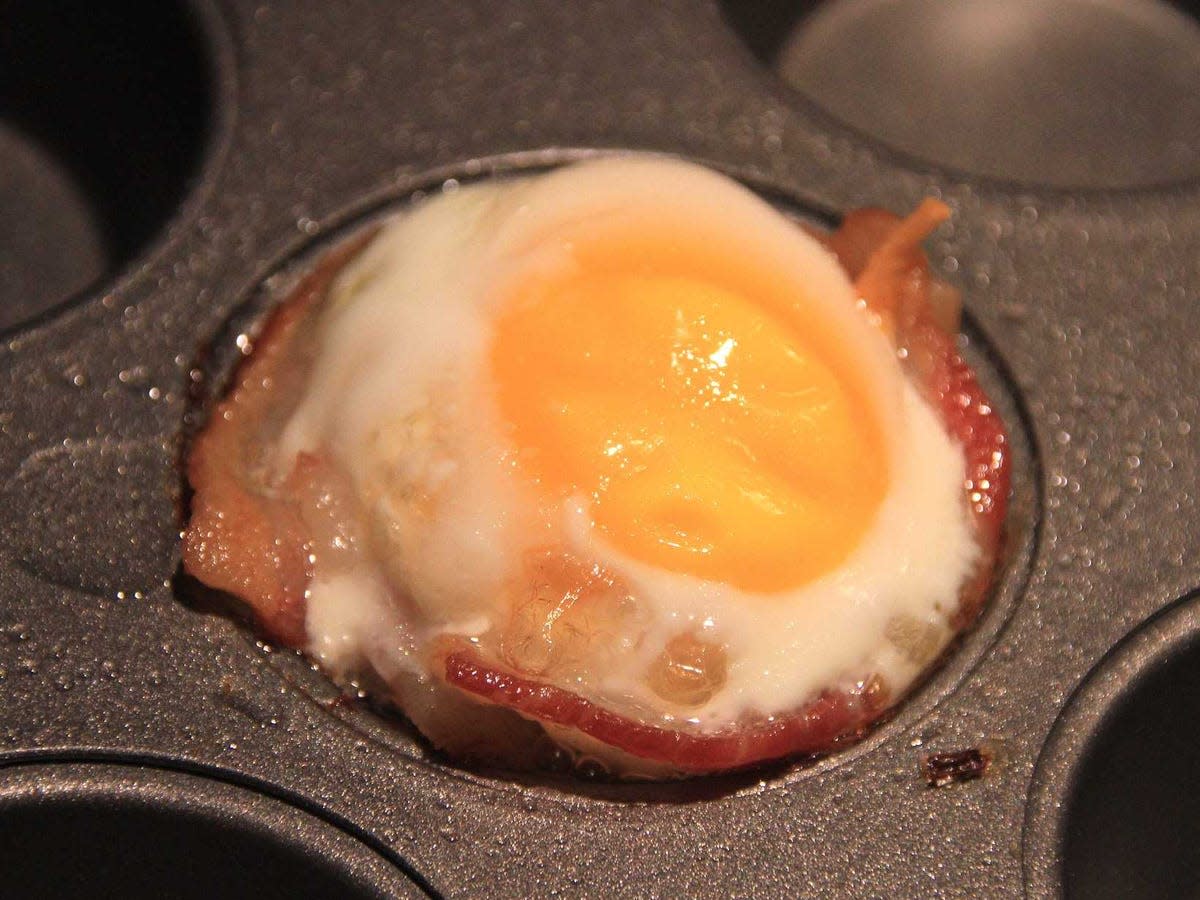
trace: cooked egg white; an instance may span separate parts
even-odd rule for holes
[[[317,553],[306,613],[311,652],[337,674],[371,667],[385,678],[428,675],[426,650],[441,634],[464,635],[512,667],[555,682],[627,716],[715,731],[747,714],[787,713],[822,691],[878,675],[898,695],[952,636],[949,621],[977,554],[963,497],[964,457],[901,371],[891,346],[866,317],[845,274],[822,246],[750,192],[719,175],[681,161],[637,156],[585,162],[542,175],[457,188],[427,200],[389,222],[337,279],[317,325],[319,346],[306,393],[279,440],[274,466],[285,474],[301,451],[324,456],[349,477],[357,517],[334,564]]]

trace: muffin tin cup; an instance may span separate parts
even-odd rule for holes
[[[1071,699],[1042,751],[1031,797],[1025,843],[1028,878],[1041,894],[1060,893],[1067,897],[1187,896],[1200,878],[1200,857],[1196,852],[1197,769],[1191,721],[1200,701],[1200,598],[1190,596],[1157,615],[1116,646],[1094,670]]]
[[[956,641],[899,708],[865,738],[838,753],[796,765],[785,764],[749,773],[693,781],[687,784],[606,784],[569,776],[549,778],[460,770],[456,774],[503,788],[515,782],[526,788],[539,784],[558,792],[589,797],[631,800],[674,799],[761,790],[765,784],[779,785],[845,764],[900,731],[950,693],[981,659],[1006,621],[1027,580],[1041,515],[1040,465],[1031,442],[1027,419],[1000,355],[990,346],[968,314],[963,324],[963,350],[1000,415],[1009,424],[1011,452],[1015,474],[1006,534],[986,610],[968,634]],[[285,299],[303,276],[339,247],[352,244],[385,220],[426,199],[475,181],[527,177],[578,161],[623,152],[596,148],[574,148],[496,156],[416,175],[398,191],[384,193],[333,217],[334,223],[297,255],[289,255],[260,283],[249,287],[231,316],[203,346],[191,370],[195,386],[186,415],[179,460],[186,458],[191,435],[204,424],[208,410],[227,391],[248,340],[251,347],[269,312]],[[268,657],[284,678],[345,722],[415,759],[431,758],[420,739],[368,702],[358,703],[296,654],[279,652]],[[803,197],[789,197],[786,191],[762,178],[726,167],[726,175],[738,179],[792,219],[815,228],[832,228],[837,216]],[[238,604],[231,598],[219,597],[186,575],[176,579],[176,593],[197,608],[219,607],[236,614]]]
[[[220,160],[230,130],[235,91],[231,42],[219,9],[208,0],[171,0],[144,11],[127,2],[91,7],[59,2],[23,2],[6,9],[6,26],[0,44],[0,213],[8,225],[0,253],[0,336],[49,317],[66,304],[122,283],[142,264],[164,252],[179,224],[193,213]]]
[[[420,886],[384,856],[329,823],[271,796],[209,777],[128,763],[61,762],[10,765],[0,769],[0,812],[7,836],[0,844],[7,891],[16,896],[253,898],[262,896],[376,898],[429,896]]]
[[[1134,890],[1144,868],[1167,873],[1157,886],[1184,884],[1196,868],[1128,785],[1129,760],[1152,761],[1144,784],[1164,797],[1189,778],[1192,646],[1200,638],[1190,597],[1200,584],[1195,548],[1199,338],[1191,307],[1200,292],[1200,206],[1184,120],[1173,167],[1065,181],[1062,167],[997,171],[994,158],[943,157],[904,145],[902,134],[853,122],[827,95],[778,67],[773,46],[830,38],[829,21],[862,23],[871,5],[842,0],[806,6],[807,18],[771,18],[771,5],[698,3],[363,4],[332,10],[231,1],[122,11],[121,47],[158,32],[162,48],[188,48],[162,91],[200,90],[200,111],[179,124],[196,138],[166,152],[174,180],[150,199],[113,174],[118,208],[145,200],[141,230],[68,290],[49,278],[38,310],[7,304],[8,330],[0,352],[0,512],[0,816],[10,834],[33,834],[29,859],[55,848],[24,826],[36,815],[60,832],[85,813],[112,817],[114,831],[189,829],[265,842],[282,890],[292,866],[312,865],[351,896],[405,896],[411,888],[448,896],[653,895],[732,896],[1085,896],[1098,884]],[[207,610],[177,573],[182,447],[238,357],[236,340],[319,254],[367,222],[446,182],[545,168],[585,154],[654,151],[701,161],[735,176],[794,216],[823,222],[861,204],[905,209],[932,193],[956,213],[927,243],[934,269],[963,287],[967,313],[965,349],[1015,437],[1015,489],[1005,557],[990,606],[929,679],[862,743],[821,761],[669,786],[609,785],[464,770],[441,760],[402,724],[354,701],[295,654],[266,647],[233,618]],[[29,217],[101,208],[78,184],[55,194],[56,168],[36,152],[28,166]],[[154,108],[131,89],[114,121],[145,125],[129,150],[156,146]],[[929,787],[929,759],[975,759],[988,761],[982,777]],[[1114,810],[1141,829],[1118,856],[1094,849]],[[1147,2],[1130,47],[1189,10]],[[929,3],[899,0],[892,7],[934,27]],[[975,124],[1003,142],[1011,127],[999,111]],[[1174,103],[1161,69],[1146,79],[1155,103]],[[36,277],[48,258],[10,243]],[[1061,58],[1030,70],[1032,80],[1064,71]],[[87,17],[74,21],[81,32],[114,37]],[[1081,82],[1070,87],[1090,104],[1104,97]],[[1106,874],[1107,859],[1121,859],[1127,880]],[[65,251],[84,246],[62,230]]]

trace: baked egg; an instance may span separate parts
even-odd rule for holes
[[[389,221],[333,275],[290,339],[272,341],[286,361],[242,378],[243,391],[292,393],[272,403],[271,425],[250,425],[253,462],[238,474],[249,500],[222,507],[209,483],[219,438],[200,437],[190,472],[198,497],[185,541],[185,565],[201,579],[244,596],[266,621],[285,605],[295,620],[285,639],[304,648],[338,679],[368,677],[390,693],[431,741],[454,754],[520,766],[525,743],[545,738],[576,762],[586,760],[618,775],[659,777],[736,768],[784,755],[827,750],[883,713],[929,668],[962,624],[963,594],[991,564],[995,540],[980,535],[976,460],[1002,451],[1003,436],[980,450],[946,414],[948,400],[904,365],[904,318],[873,307],[826,244],[742,186],[705,168],[672,159],[636,155],[586,161],[540,175],[451,187]],[[239,508],[287,505],[288,527],[265,526],[278,572],[289,552],[304,568],[267,589],[302,597],[260,599],[246,577],[212,574],[231,554]],[[233,394],[214,417],[235,428],[253,404]],[[985,490],[1003,500],[998,472]]]

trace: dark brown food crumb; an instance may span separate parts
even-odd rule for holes
[[[950,751],[925,755],[922,760],[922,769],[928,786],[934,788],[944,787],[953,783],[960,783],[980,778],[986,771],[991,761],[991,754],[980,748],[976,747],[957,751]]]

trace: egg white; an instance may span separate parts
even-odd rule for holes
[[[520,559],[552,533],[566,539],[577,557],[600,564],[630,585],[644,613],[613,664],[571,687],[614,710],[655,710],[661,721],[714,731],[746,714],[777,714],[798,708],[825,688],[850,686],[871,674],[881,675],[894,695],[902,692],[949,639],[959,591],[978,555],[963,495],[964,457],[915,388],[905,380],[894,353],[857,307],[851,283],[825,249],[749,191],[708,170],[674,160],[635,156],[587,162],[540,176],[458,188],[423,202],[390,222],[338,277],[318,323],[319,347],[305,396],[281,435],[274,464],[284,474],[301,451],[325,454],[350,477],[361,513],[355,571],[316,572],[307,601],[310,651],[337,674],[369,666],[381,674],[424,674],[422,649],[442,634],[481,636],[506,619],[502,588],[520,572]],[[571,246],[557,237],[576,223],[624,217],[657,227],[683,227],[809,285],[816,327],[836,328],[869,386],[868,399],[888,441],[890,486],[874,522],[841,567],[794,590],[760,596],[632,560],[606,543],[592,526],[585,498],[572,498],[548,521],[515,473],[513,453],[488,388],[488,355],[497,284],[537,265],[555,265]],[[672,636],[695,628],[722,645],[729,661],[724,687],[697,709],[672,710],[646,687],[644,673]],[[898,626],[923,633],[923,651],[915,655],[895,639]]]

